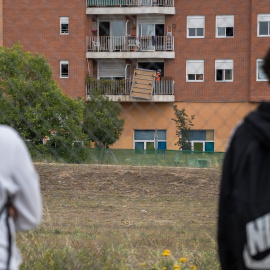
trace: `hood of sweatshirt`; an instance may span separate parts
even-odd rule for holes
[[[246,117],[244,121],[250,130],[259,140],[264,146],[270,149],[270,103],[265,102],[259,105],[258,109],[252,112]]]

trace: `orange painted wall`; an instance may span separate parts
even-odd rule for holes
[[[248,113],[252,110],[256,109],[259,103],[195,103],[178,102],[174,103],[180,109],[185,108],[188,115],[195,115],[194,126],[192,129],[215,129],[215,151],[225,151],[230,134],[238,122]],[[167,129],[167,149],[174,150],[178,149],[178,147],[174,145],[177,140],[175,123],[170,118],[175,118],[173,110],[169,103],[142,103],[122,103],[122,116],[126,119],[124,131],[119,141],[114,144],[113,148],[130,149],[134,148],[133,142],[135,129]]]

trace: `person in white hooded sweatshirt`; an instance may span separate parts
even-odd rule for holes
[[[42,214],[42,206],[39,182],[39,177],[36,172],[27,148],[20,136],[15,130],[8,126],[0,125],[0,270],[18,270],[21,262],[21,257],[16,246],[15,235],[17,231],[29,230],[39,225]]]

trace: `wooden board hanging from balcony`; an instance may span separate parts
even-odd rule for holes
[[[147,99],[151,100],[153,91],[156,73],[156,71],[154,70],[140,69],[135,69],[133,79],[132,86],[130,94],[130,96],[138,98]]]

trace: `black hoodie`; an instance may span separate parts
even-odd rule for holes
[[[270,269],[270,103],[262,103],[256,111],[250,113],[239,126],[232,137],[224,162],[220,190],[219,212],[218,223],[218,246],[221,265],[222,270],[263,269]]]

